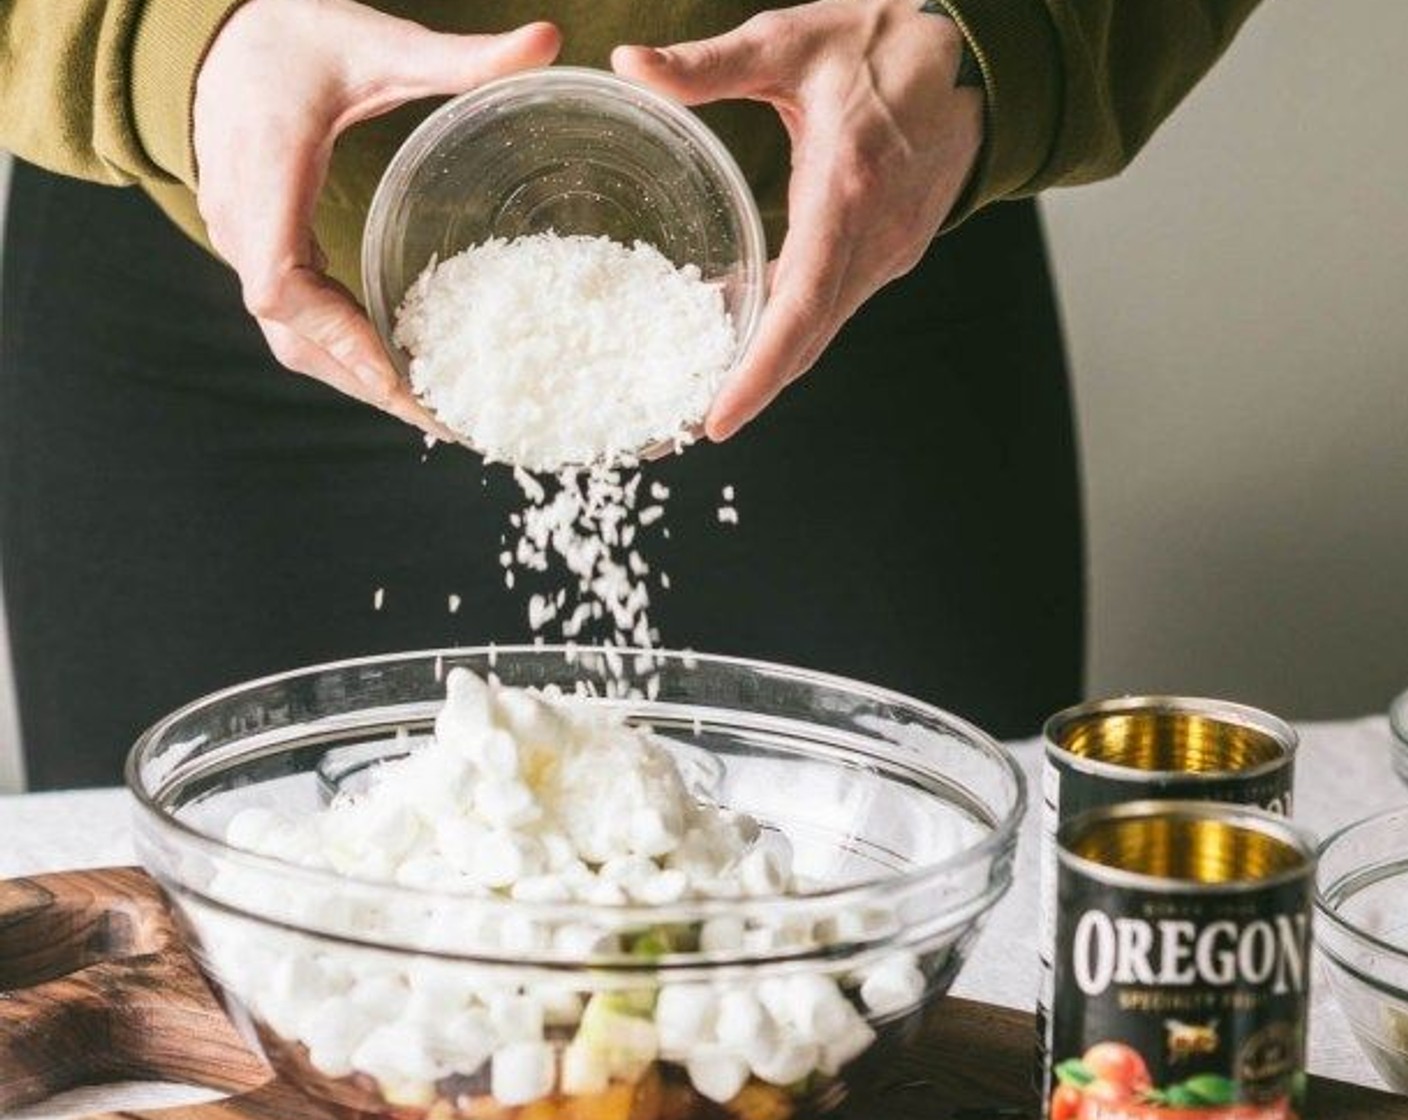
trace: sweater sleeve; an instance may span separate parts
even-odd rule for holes
[[[0,145],[26,160],[60,173],[116,185],[152,178],[194,184],[195,172],[190,140],[191,105],[196,77],[210,43],[241,0],[0,0]]]
[[[957,219],[992,201],[1110,177],[1126,167],[1165,118],[1219,58],[1258,0],[939,0],[967,37],[983,73],[987,99],[987,137],[983,156]]]

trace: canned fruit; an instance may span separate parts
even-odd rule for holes
[[[1301,1087],[1308,985],[1310,880],[1314,864],[1314,842],[1281,818],[1258,810],[1199,802],[1146,801],[1088,813],[1067,823],[1058,835],[1059,861],[1051,1038],[1042,1094],[1049,1120],[1133,1120],[1175,1114],[1182,1120],[1279,1120],[1295,1116]]]
[[[1056,895],[1056,833],[1063,823],[1085,812],[1132,801],[1193,799],[1259,807],[1286,815],[1291,811],[1296,736],[1292,728],[1272,715],[1226,701],[1173,697],[1133,697],[1087,703],[1059,713],[1047,721],[1042,780],[1042,821],[1040,981],[1037,1010],[1038,1072],[1043,1068],[1049,1048]],[[1190,849],[1215,855],[1221,850],[1214,844]],[[1210,865],[1198,871],[1199,878],[1217,874]],[[1162,873],[1177,877],[1184,873],[1171,867]],[[1166,862],[1177,854],[1165,851]],[[1149,844],[1163,843],[1150,835]]]

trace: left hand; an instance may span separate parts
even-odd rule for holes
[[[793,159],[788,195],[789,228],[773,271],[770,298],[758,335],[745,362],[718,395],[705,424],[708,436],[725,440],[758,415],[788,384],[808,371],[845,322],[874,292],[916,266],[967,182],[983,140],[983,95],[980,90],[954,87],[964,40],[951,20],[918,11],[918,0],[818,0],[801,6],[765,12],[720,37],[658,49],[623,45],[612,54],[613,69],[689,104],[740,98],[769,102],[777,110],[792,139]]]

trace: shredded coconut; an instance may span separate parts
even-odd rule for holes
[[[528,626],[540,638],[593,641],[609,648],[657,648],[661,638],[650,617],[652,576],[661,590],[671,583],[646,557],[648,535],[670,536],[664,522],[670,489],[659,481],[643,485],[637,453],[665,443],[689,444],[734,354],[737,339],[719,287],[706,282],[693,264],[678,268],[649,243],[627,246],[603,237],[543,235],[491,240],[442,261],[432,259],[406,296],[396,318],[395,341],[410,353],[411,386],[440,419],[490,460],[510,463],[524,505],[511,516],[498,558],[506,588],[524,594]],[[630,687],[616,677],[622,692],[659,687],[648,671]],[[719,521],[737,521],[732,509],[719,511]]]
[[[737,339],[719,287],[705,281],[695,265],[678,268],[654,247],[639,241],[629,247],[606,238],[545,233],[508,240],[492,239],[440,262],[432,260],[407,294],[398,312],[394,338],[410,355],[411,386],[444,423],[489,458],[536,470],[617,461],[661,442],[685,442],[703,416],[733,356]]]

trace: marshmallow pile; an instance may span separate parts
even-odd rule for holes
[[[700,1097],[724,1104],[753,1080],[783,1088],[837,1073],[876,1040],[866,1016],[900,1015],[922,1002],[926,978],[916,955],[890,950],[857,970],[828,962],[744,982],[662,982],[652,974],[534,968],[532,963],[700,953],[736,956],[848,942],[894,928],[888,915],[864,910],[821,921],[717,915],[700,922],[626,926],[607,917],[614,906],[654,907],[701,899],[767,898],[799,891],[789,844],[748,817],[693,798],[672,755],[649,729],[631,725],[607,707],[561,696],[508,688],[456,668],[450,674],[433,741],[375,769],[364,791],[298,817],[267,808],[244,808],[225,827],[229,845],[350,877],[434,891],[400,913],[357,892],[300,890],[275,898],[265,877],[239,866],[222,869],[209,894],[234,908],[344,931],[367,942],[390,936],[483,959],[479,964],[348,945],[245,923],[212,925],[201,934],[222,981],[277,1037],[302,1046],[307,1062],[325,1077],[369,1076],[390,1105],[426,1107],[449,1094],[482,1096],[505,1108],[554,1096],[593,1096],[636,1081],[659,1062],[672,1065]],[[552,908],[510,905],[522,903],[588,903],[602,918],[555,918]]]

